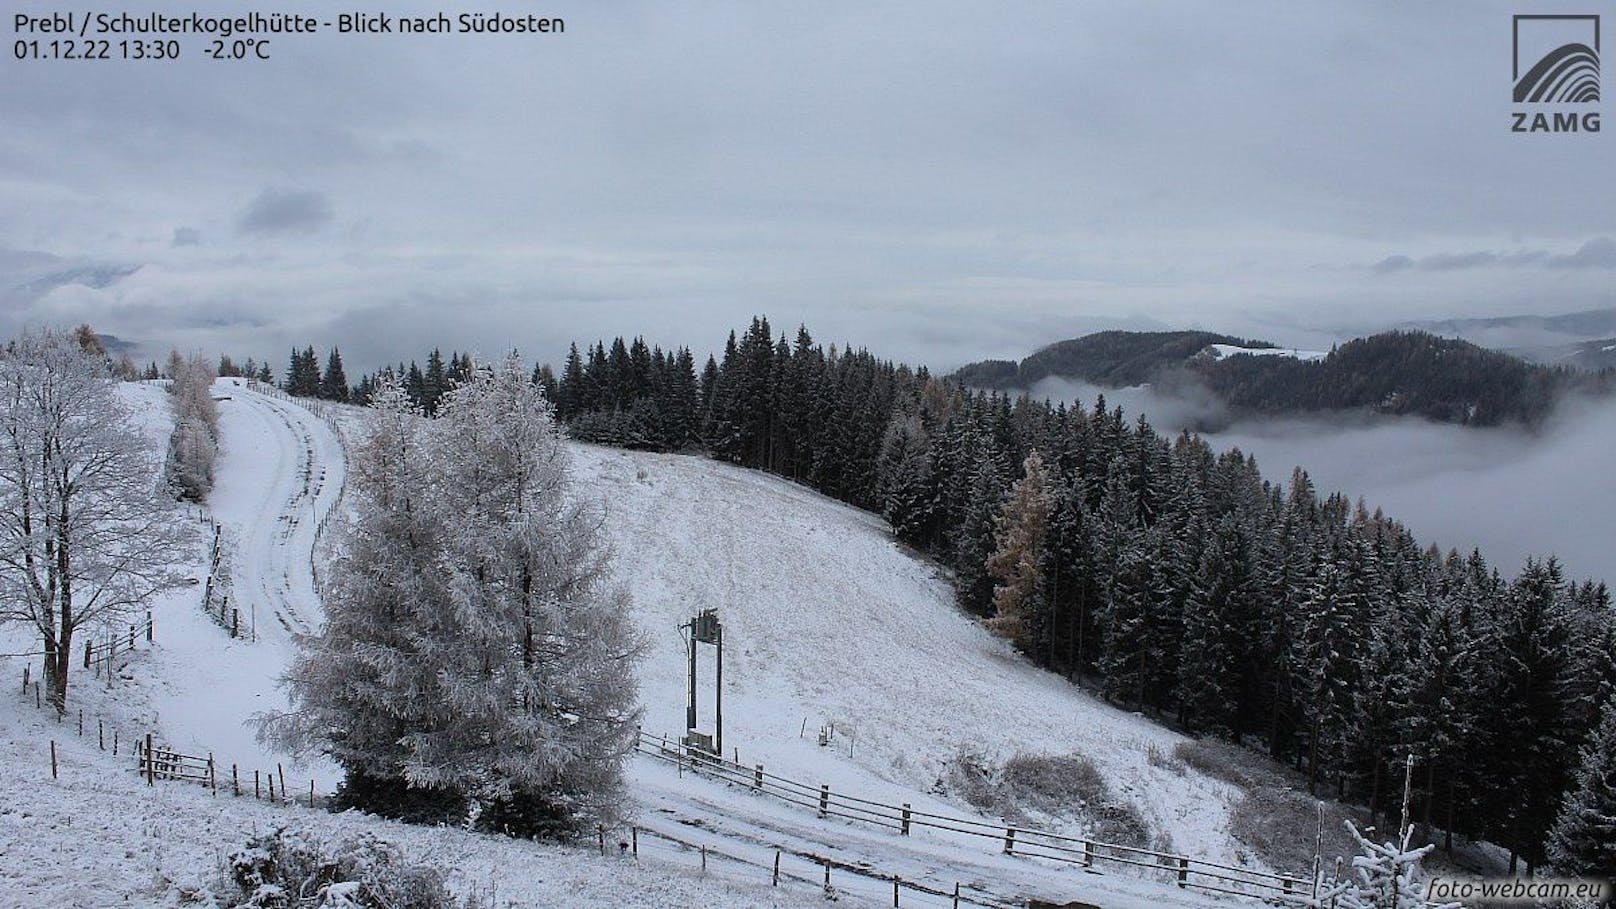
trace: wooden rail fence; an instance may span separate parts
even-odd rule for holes
[[[976,838],[995,844],[1004,854],[1042,859],[1090,868],[1104,864],[1141,868],[1170,877],[1181,888],[1304,904],[1312,897],[1312,880],[1218,863],[1192,857],[1090,839],[915,810],[910,804],[892,805],[835,792],[828,784],[812,785],[767,773],[762,765],[746,766],[711,753],[641,731],[636,749],[658,760],[815,812],[822,818],[833,817],[880,826],[906,836],[919,827]]]
[[[85,637],[82,664],[84,669],[94,669],[97,677],[101,677],[104,667],[109,675],[118,655],[128,653],[136,649],[138,640],[143,639],[149,644],[154,642],[155,624],[151,612],[147,611],[144,622],[128,624],[127,633],[107,629],[99,642],[90,637]]]

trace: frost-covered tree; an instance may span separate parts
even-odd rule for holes
[[[53,705],[65,711],[74,637],[81,631],[119,622],[146,605],[150,596],[179,582],[169,564],[181,538],[157,496],[156,467],[143,439],[130,425],[104,357],[86,351],[70,336],[48,331],[17,337],[0,352],[0,619],[22,621],[38,632],[44,654],[44,679]]]
[[[331,622],[289,676],[295,713],[269,721],[268,732],[294,744],[326,750],[349,768],[351,782],[379,779],[415,792],[437,793],[442,804],[465,800],[479,826],[521,834],[568,831],[582,818],[609,812],[619,791],[623,758],[633,746],[637,713],[633,667],[640,645],[627,617],[627,593],[605,577],[607,554],[597,535],[598,517],[578,503],[567,487],[567,452],[547,401],[514,355],[493,369],[478,369],[440,398],[436,420],[415,416],[394,380],[384,377],[374,394],[373,436],[358,458],[355,492],[360,502],[353,542],[330,595]]]
[[[1583,750],[1574,786],[1569,791],[1549,839],[1548,854],[1550,864],[1559,872],[1594,879],[1616,880],[1616,700],[1605,705],[1602,718],[1593,736]]]
[[[285,679],[294,710],[267,723],[268,736],[297,752],[322,751],[344,768],[346,777],[338,797],[343,804],[410,820],[443,821],[464,811],[464,796],[454,791],[411,790],[405,769],[410,757],[403,737],[432,723],[431,704],[439,699],[437,670],[430,656],[447,601],[436,568],[438,527],[428,506],[429,465],[425,442],[425,420],[394,374],[384,371],[372,392],[366,437],[350,455],[348,498],[356,515],[323,595],[328,621],[321,635],[306,640]]]
[[[204,500],[213,487],[213,473],[217,450],[218,410],[212,395],[212,385],[215,375],[213,365],[198,354],[184,359],[176,351],[170,355],[170,405],[176,423],[170,438],[167,469],[170,484],[181,498],[197,502]]]

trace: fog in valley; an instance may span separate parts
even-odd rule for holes
[[[1235,447],[1255,455],[1266,478],[1287,484],[1293,466],[1304,467],[1321,493],[1340,491],[1405,523],[1421,542],[1467,552],[1475,546],[1506,576],[1514,573],[1528,556],[1558,555],[1568,578],[1616,579],[1616,485],[1609,481],[1616,441],[1616,401],[1575,398],[1564,401],[1546,425],[1532,432],[1519,428],[1468,428],[1415,418],[1329,415],[1306,419],[1244,419],[1228,423],[1227,414],[1214,402],[1168,397],[1145,387],[1111,389],[1060,380],[1045,380],[1034,387],[1034,396],[1078,402],[1091,409],[1097,394],[1105,394],[1108,407],[1122,406],[1130,422],[1142,411],[1159,432],[1174,434],[1183,427],[1228,426],[1203,434],[1217,451]]]

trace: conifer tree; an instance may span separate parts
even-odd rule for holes
[[[334,346],[329,355],[324,373],[320,380],[319,395],[322,399],[345,403],[349,401],[350,391],[339,350]]]
[[[1560,873],[1616,883],[1616,701],[1605,705],[1599,725],[1581,753],[1574,785],[1568,792],[1555,824],[1550,833],[1547,852],[1550,864]]]

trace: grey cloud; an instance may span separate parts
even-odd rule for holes
[[[1616,240],[1601,235],[1585,242],[1574,253],[1556,254],[1543,250],[1521,250],[1505,253],[1484,250],[1453,253],[1438,253],[1416,258],[1400,254],[1388,256],[1368,267],[1370,271],[1385,274],[1416,270],[1433,272],[1470,270],[1496,266],[1511,267],[1544,266],[1552,268],[1616,268]]]
[[[238,231],[244,234],[267,234],[312,232],[330,222],[333,216],[331,203],[325,195],[317,191],[268,188],[259,193],[248,205],[237,222]]]
[[[197,246],[201,244],[201,232],[195,228],[187,227],[179,227],[174,230],[170,246],[176,247]]]
[[[1616,268],[1616,240],[1602,236],[1587,241],[1574,253],[1562,256],[1555,256],[1548,259],[1549,264],[1555,267],[1572,268]]]

